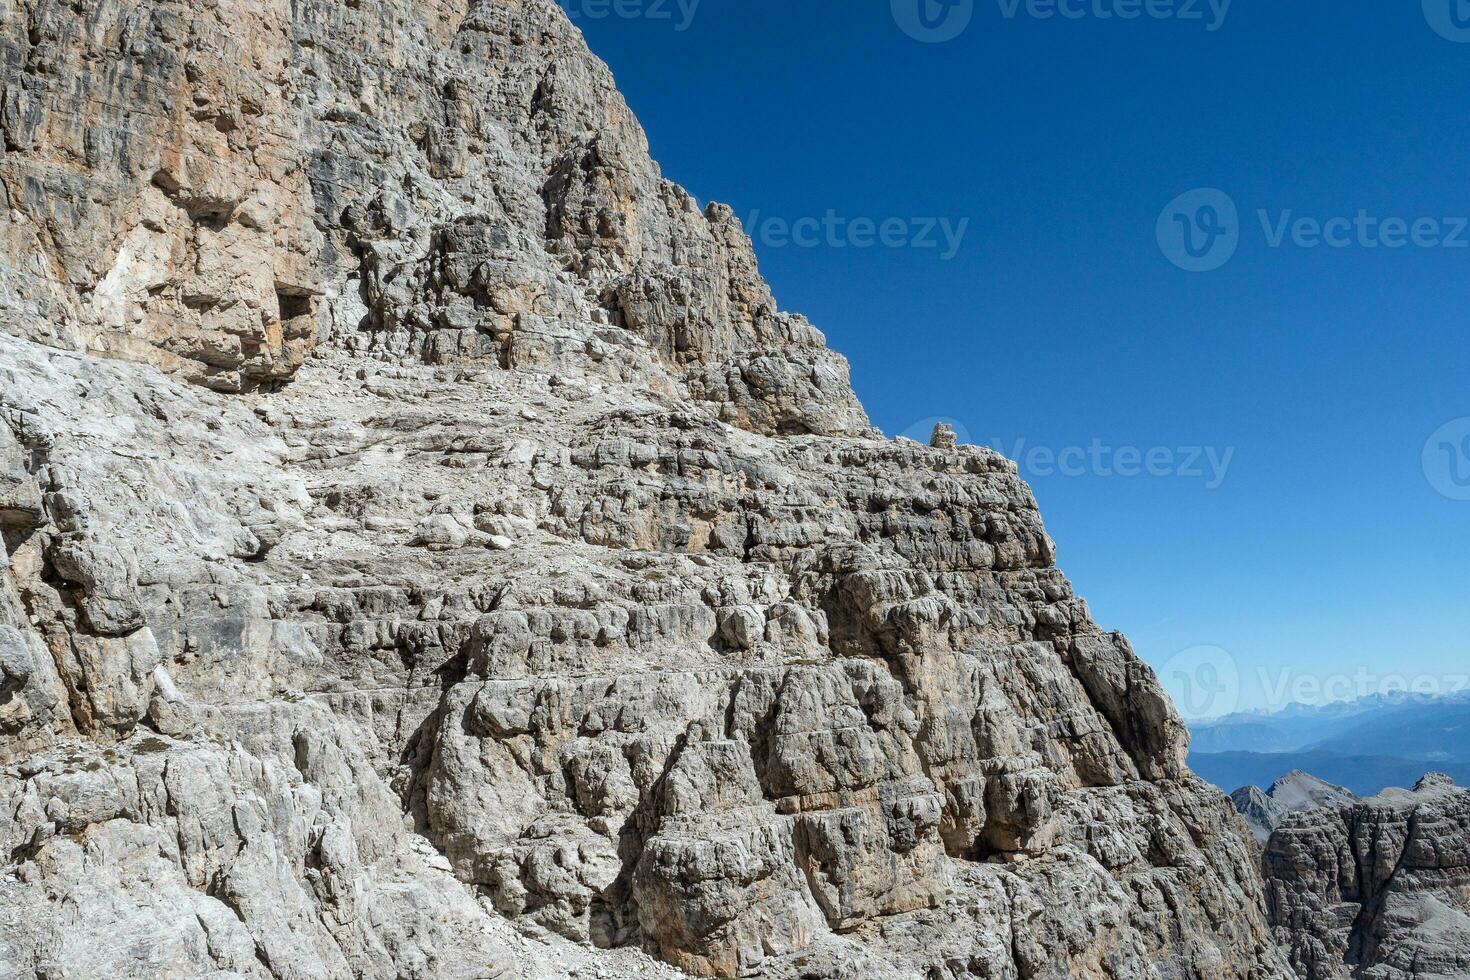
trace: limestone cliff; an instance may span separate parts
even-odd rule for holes
[[[1122,637],[1099,630],[1061,572],[1030,492],[1011,463],[986,449],[887,441],[869,427],[840,359],[806,320],[778,310],[738,222],[662,179],[612,79],[551,0],[0,0],[0,520],[8,561],[0,591],[0,977],[437,978],[700,975],[822,978],[1274,980],[1291,976],[1267,929],[1253,856],[1229,803],[1185,769],[1187,734],[1156,680]]]
[[[1456,788],[1448,777],[1431,773],[1411,791],[1389,790],[1371,799],[1305,811],[1288,818],[1271,837],[1265,857],[1270,916],[1302,980],[1457,980],[1470,976],[1470,793]]]

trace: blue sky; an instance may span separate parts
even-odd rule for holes
[[[891,434],[927,431],[936,416],[953,420],[971,440],[1020,454],[1067,571],[1103,626],[1125,631],[1192,715],[1357,694],[1404,682],[1454,688],[1470,673],[1470,501],[1457,476],[1470,475],[1470,347],[1470,187],[1464,161],[1470,142],[1470,37],[1446,0],[1235,0],[1221,19],[1220,0],[1157,0],[1128,20],[1129,0],[1068,0],[1075,18],[1045,17],[1047,2],[922,0],[947,42],[921,43],[898,26],[920,24],[915,0],[563,0],[643,121],[665,173],[704,200],[726,201],[752,221],[763,269],[785,308],[806,313],[853,362],[855,384],[876,424]],[[1185,230],[1216,269],[1186,272]]]

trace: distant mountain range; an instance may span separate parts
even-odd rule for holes
[[[1362,797],[1372,796],[1388,788],[1411,788],[1429,771],[1444,772],[1461,785],[1470,785],[1470,763],[1429,762],[1379,755],[1338,755],[1322,753],[1191,753],[1190,766],[1202,778],[1228,793],[1242,787],[1268,787],[1284,774],[1300,770],[1347,789]]]
[[[1198,774],[1227,792],[1249,786],[1268,787],[1285,773],[1301,770],[1347,788],[1358,795],[1370,796],[1390,786],[1411,787],[1429,770],[1446,772],[1463,785],[1470,784],[1470,692],[1444,697],[1393,693],[1322,706],[1293,705],[1276,713],[1242,713],[1194,725],[1190,764]]]

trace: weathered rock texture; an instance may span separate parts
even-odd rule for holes
[[[1276,829],[1293,813],[1325,807],[1334,809],[1358,802],[1358,797],[1347,789],[1327,782],[1300,770],[1295,770],[1278,780],[1267,790],[1263,791],[1257,786],[1243,787],[1232,794],[1231,799],[1237,811],[1246,822],[1257,842],[1264,845]]]
[[[1186,733],[1156,681],[1120,636],[1100,631],[1055,565],[1053,546],[1014,464],[985,449],[886,441],[869,427],[839,358],[804,319],[778,311],[733,214],[662,180],[611,78],[551,0],[0,1],[0,518],[9,563],[0,590],[0,977],[377,977],[711,976],[1265,980],[1290,976],[1266,929],[1253,857],[1230,805],[1185,770]]]
[[[1470,791],[1456,789],[1447,776],[1429,775],[1411,791],[1391,790],[1359,803],[1304,811],[1288,818],[1271,837],[1265,857],[1270,914],[1279,937],[1303,980],[1463,980],[1470,975]]]

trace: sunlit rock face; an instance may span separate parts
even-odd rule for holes
[[[1446,775],[1430,774],[1411,791],[1392,789],[1370,799],[1314,809],[1288,817],[1271,836],[1265,857],[1270,918],[1299,975],[1307,980],[1452,980],[1470,975],[1470,791],[1457,788]]]
[[[553,2],[0,0],[0,520],[7,555],[0,614],[0,977],[720,977],[1287,980],[1287,964],[1270,942],[1253,854],[1227,801],[1185,770],[1186,733],[1154,677],[1120,636],[1100,631],[1060,571],[1030,491],[1002,456],[939,436],[927,447],[874,432],[820,331],[776,306],[738,221],[662,179],[611,77]]]

